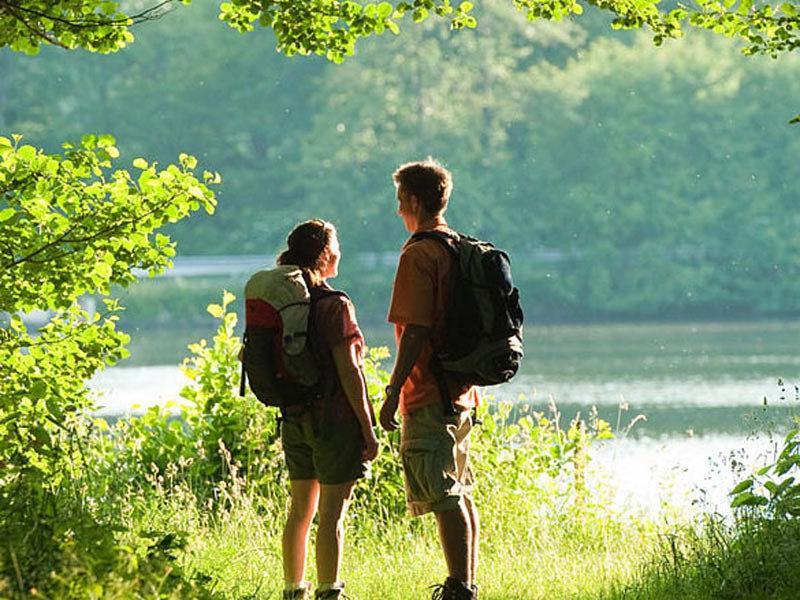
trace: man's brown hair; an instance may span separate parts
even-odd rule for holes
[[[452,188],[452,175],[445,167],[429,156],[427,160],[402,164],[393,174],[393,179],[396,185],[405,191],[416,196],[427,213],[431,215],[437,215],[444,211],[447,205]]]

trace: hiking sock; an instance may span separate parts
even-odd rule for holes
[[[299,582],[285,582],[284,592],[290,593],[302,590],[306,590],[310,588],[310,583],[305,581]]]

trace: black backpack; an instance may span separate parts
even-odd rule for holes
[[[519,300],[519,291],[513,284],[509,255],[492,244],[460,233],[433,230],[414,233],[412,240],[433,239],[442,244],[454,258],[451,293],[447,301],[443,338],[434,348],[433,370],[439,380],[445,402],[449,403],[443,372],[461,385],[487,386],[507,382],[517,373],[523,356],[523,314]]]
[[[246,379],[259,401],[268,406],[279,407],[283,417],[298,416],[320,401],[333,395],[338,387],[338,378],[333,368],[321,368],[319,356],[324,349],[314,347],[314,336],[311,330],[314,306],[320,299],[333,295],[347,297],[344,292],[316,287],[308,288],[299,268],[288,265],[255,273],[245,285],[245,306],[246,312],[240,395],[244,395]]]

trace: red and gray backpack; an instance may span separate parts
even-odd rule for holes
[[[292,265],[282,265],[273,269],[256,272],[245,285],[245,305],[246,313],[240,394],[244,395],[245,380],[249,380],[250,387],[259,401],[268,406],[279,407],[283,416],[301,414],[316,403],[334,394],[339,381],[331,369],[320,368],[318,358],[322,349],[314,347],[312,310],[318,301],[332,295],[347,297],[344,292],[316,287],[310,288],[306,285],[301,269]]]
[[[519,290],[514,287],[508,254],[489,243],[463,234],[434,230],[415,233],[411,240],[432,239],[443,245],[454,259],[451,290],[446,306],[443,338],[434,348],[434,356],[431,365],[439,383],[445,403],[449,404],[449,395],[443,374],[462,385],[486,386],[507,382],[517,373],[523,356],[523,314],[519,300]]]

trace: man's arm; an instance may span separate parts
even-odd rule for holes
[[[399,344],[397,359],[390,379],[389,390],[380,411],[380,422],[382,427],[388,431],[397,430],[398,424],[395,418],[398,407],[400,389],[416,363],[430,335],[430,327],[418,325],[406,325],[404,329]]]

